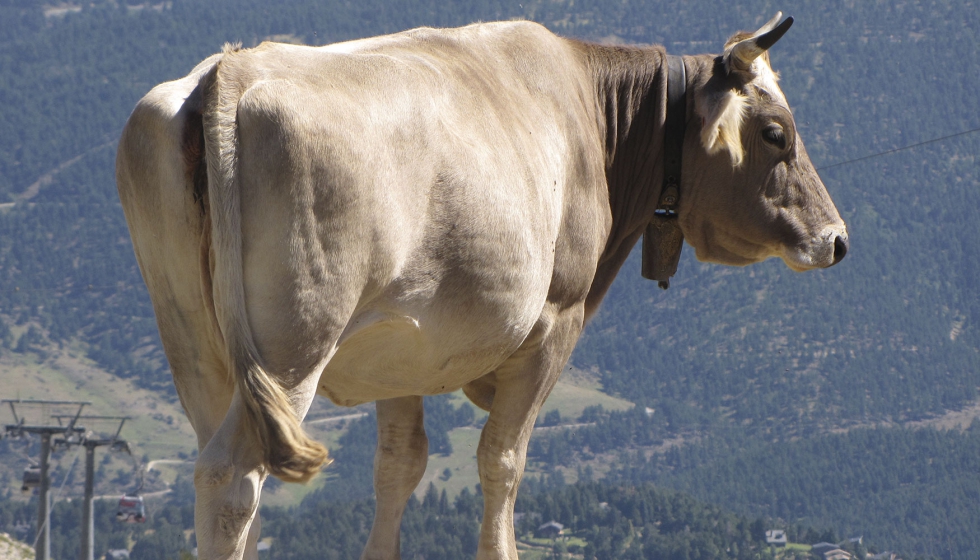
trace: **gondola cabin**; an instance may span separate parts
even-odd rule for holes
[[[118,521],[126,523],[141,523],[145,522],[145,508],[143,496],[138,495],[130,495],[126,494],[120,499],[116,516]]]
[[[41,483],[41,471],[40,466],[35,465],[31,465],[25,468],[23,475],[22,488],[23,493],[31,489],[39,487]]]

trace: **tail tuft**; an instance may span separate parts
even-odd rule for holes
[[[273,379],[253,360],[249,360],[244,373],[239,378],[241,385],[241,393],[245,401],[251,432],[259,437],[260,448],[264,450],[266,464],[271,474],[286,482],[308,482],[329,462],[327,449],[305,433],[288,399],[277,382]]]

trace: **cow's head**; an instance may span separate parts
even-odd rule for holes
[[[845,255],[848,245],[846,227],[804,149],[791,111],[770,65],[767,50],[791,26],[791,17],[781,23],[779,14],[755,33],[739,33],[729,39],[721,56],[688,57],[687,61],[694,113],[685,137],[680,222],[685,237],[694,248],[699,260],[738,265],[742,265],[777,256],[796,271],[835,265]]]

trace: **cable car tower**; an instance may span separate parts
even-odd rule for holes
[[[38,535],[36,536],[35,555],[36,560],[50,560],[50,494],[49,462],[53,436],[60,435],[61,439],[57,440],[57,444],[67,446],[81,443],[86,430],[77,424],[83,408],[92,403],[83,401],[58,401],[3,399],[0,403],[9,404],[14,420],[14,424],[5,425],[5,434],[9,437],[21,437],[27,434],[37,434],[41,439],[40,461],[39,459],[40,474],[37,484],[39,494],[38,517]],[[33,407],[40,406],[44,409],[50,406],[67,407],[78,407],[75,414],[62,416],[57,425],[31,425],[26,423],[23,407]],[[21,415],[17,410],[18,405],[22,407]],[[62,418],[67,420],[66,425],[61,423]]]
[[[90,431],[76,444],[85,446],[85,482],[81,545],[79,559],[84,560],[94,560],[94,462],[95,448],[103,446],[109,446],[111,451],[132,454],[128,443],[119,437],[125,421],[131,419],[130,417],[113,416],[80,416],[75,416],[75,420],[110,421],[115,421],[119,422],[114,434],[106,438],[97,438]],[[54,415],[59,422],[69,419],[70,417],[62,415]]]

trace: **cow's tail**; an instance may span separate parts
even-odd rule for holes
[[[328,460],[326,448],[306,434],[286,393],[278,382],[264,369],[247,319],[244,294],[240,195],[237,173],[237,119],[238,103],[244,87],[234,79],[222,78],[222,67],[235,57],[234,52],[226,48],[226,54],[203,80],[204,99],[203,122],[206,150],[209,207],[212,221],[211,249],[213,257],[212,288],[217,319],[226,343],[229,362],[239,396],[246,410],[244,427],[250,437],[254,437],[264,453],[264,463],[272,475],[289,482],[306,482],[316,474]]]

